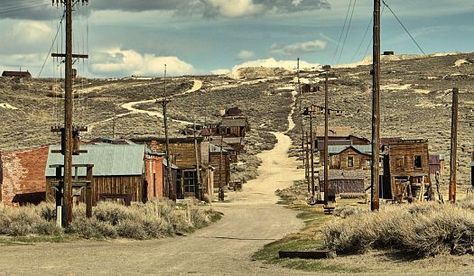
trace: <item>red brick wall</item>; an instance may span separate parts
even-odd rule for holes
[[[45,192],[46,186],[45,167],[46,167],[48,152],[48,146],[23,151],[9,152],[3,152],[0,157],[1,165],[1,181],[0,186],[1,200],[6,204],[11,204],[16,194],[23,194]]]

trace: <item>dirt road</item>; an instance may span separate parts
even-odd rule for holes
[[[0,247],[0,272],[7,274],[65,274],[146,274],[171,275],[192,273],[199,275],[276,275],[301,274],[302,272],[285,269],[251,260],[252,254],[265,245],[301,228],[303,224],[296,216],[295,212],[275,204],[278,198],[273,194],[276,189],[290,186],[294,180],[301,179],[302,173],[296,169],[296,161],[288,157],[287,152],[291,144],[291,139],[283,133],[274,133],[278,140],[274,149],[259,154],[263,164],[258,169],[259,177],[245,184],[242,192],[229,193],[230,203],[215,203],[212,207],[224,213],[222,220],[206,228],[200,230],[186,237],[147,241],[86,241],[57,244],[43,244]],[[289,117],[290,127],[295,126]]]

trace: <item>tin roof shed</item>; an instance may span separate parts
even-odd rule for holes
[[[144,145],[130,144],[121,144],[117,145],[111,144],[88,144],[80,146],[82,150],[87,150],[87,153],[83,153],[77,156],[73,156],[73,164],[94,164],[93,172],[94,176],[126,176],[143,175],[145,169],[144,166],[144,161],[146,146]],[[52,153],[53,150],[59,150],[61,146],[57,145],[49,146],[48,158],[46,168],[46,177],[55,177],[55,169],[49,167],[52,165],[62,165],[64,161],[63,155],[59,153]],[[86,176],[86,168],[78,168],[78,176]]]

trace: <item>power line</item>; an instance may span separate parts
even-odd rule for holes
[[[62,23],[65,17],[65,12],[64,12],[60,20],[60,22],[57,28],[57,30],[52,42],[52,43],[47,55],[46,56],[41,68],[38,74],[38,78],[40,77],[49,58],[54,47],[54,45],[61,29],[60,26],[61,25],[62,27]]]
[[[336,57],[339,50],[340,45],[342,37],[344,33],[346,26],[350,11],[350,9],[352,4],[352,0],[350,0],[348,4],[348,7],[346,12],[346,16],[344,22],[343,27],[340,32],[337,44],[337,47],[333,57],[333,64],[334,62]]]
[[[368,24],[364,34],[358,47],[351,60],[351,62],[354,61],[355,58],[362,48],[362,44],[363,45],[365,40],[367,36],[373,21],[373,19],[372,17]]]
[[[419,44],[408,30],[399,18],[391,8],[385,1],[386,0],[382,0],[382,1],[385,7],[386,6],[396,19],[404,30],[409,36],[421,52],[425,55],[427,55],[426,54]]]
[[[344,49],[350,30],[353,17],[356,3],[357,3],[357,0],[354,0],[352,7],[352,9],[349,21],[348,26],[346,30],[346,34],[344,39],[337,63],[339,63],[341,59]]]

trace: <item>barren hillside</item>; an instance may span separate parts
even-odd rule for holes
[[[468,178],[468,167],[474,139],[474,53],[455,55],[385,61],[382,67],[382,137],[394,136],[410,138],[426,138],[430,140],[430,150],[445,155],[448,162],[450,129],[450,109],[451,95],[446,93],[455,86],[460,88],[459,163],[460,180],[466,182]],[[218,110],[237,105],[248,115],[252,126],[249,143],[251,155],[275,143],[266,132],[276,130],[281,131],[287,128],[286,118],[290,112],[291,88],[295,87],[294,78],[285,71],[276,71],[278,75],[255,79],[248,79],[259,74],[247,74],[247,79],[237,80],[223,76],[180,77],[166,80],[168,95],[175,95],[170,104],[170,116],[175,119],[203,123],[217,120]],[[102,80],[79,81],[75,87],[79,95],[75,102],[76,122],[94,127],[83,137],[112,136],[114,113],[119,115],[115,122],[115,132],[117,136],[126,137],[148,134],[162,134],[162,119],[142,113],[125,114],[129,112],[121,106],[126,103],[163,97],[164,84],[162,78],[147,81],[129,80],[106,81]],[[29,147],[58,142],[59,138],[49,131],[50,126],[61,122],[61,99],[52,97],[55,91],[60,91],[60,84],[53,80],[26,80],[20,83],[10,79],[0,78],[0,119],[3,123],[0,133],[1,150]],[[335,76],[330,82],[330,107],[345,111],[342,116],[331,115],[330,125],[348,125],[353,127],[355,134],[370,137],[371,87],[370,66],[333,69]],[[323,105],[323,93],[317,92],[303,96],[303,106],[311,104]],[[190,89],[195,79],[203,81],[203,86],[194,93],[180,94]],[[160,104],[146,103],[135,107],[152,111],[160,111]],[[184,127],[182,123],[172,122],[172,134],[178,135],[178,129]],[[310,82],[320,81],[315,73],[307,73],[304,77]],[[297,145],[300,135],[298,126],[293,133]],[[296,122],[300,121],[299,113],[294,115]],[[321,115],[317,120],[320,125],[324,121]]]

